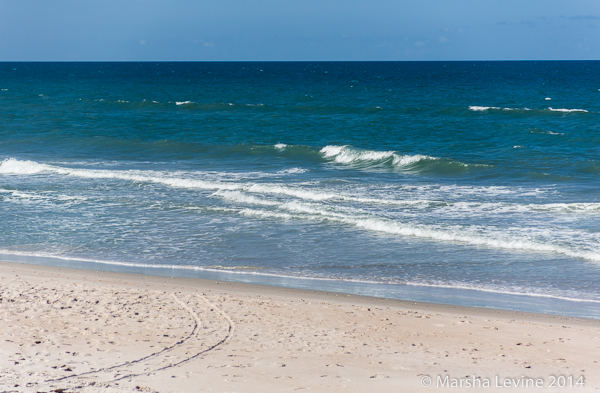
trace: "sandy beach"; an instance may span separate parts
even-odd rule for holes
[[[321,392],[480,391],[488,390],[515,391],[600,391],[600,322],[555,316],[410,302],[194,279],[171,278],[101,272],[0,262],[0,392],[276,392],[309,391]]]

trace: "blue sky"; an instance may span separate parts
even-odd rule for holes
[[[394,0],[255,0],[251,1],[233,0],[0,0],[0,61],[185,61],[406,60],[507,60],[600,59],[600,0]]]

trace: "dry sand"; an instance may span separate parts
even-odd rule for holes
[[[600,391],[600,322],[562,317],[389,300],[337,294],[191,279],[175,279],[8,263],[0,263],[0,392],[286,392],[299,391],[334,392],[503,391]],[[523,376],[541,381],[543,388],[513,388],[505,385],[525,382]],[[485,383],[490,382],[490,388],[470,389],[467,384]],[[459,384],[462,377],[463,388],[448,387],[453,382]],[[583,388],[575,383],[582,377],[586,380]],[[433,385],[423,388],[429,376]]]

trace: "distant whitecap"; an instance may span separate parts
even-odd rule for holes
[[[469,110],[476,111],[484,111],[492,109],[501,109],[500,107],[482,106],[469,106]]]
[[[583,109],[572,109],[556,108],[552,108],[551,107],[547,108],[551,111],[558,112],[570,113],[573,112],[579,112],[588,113],[588,111]]]

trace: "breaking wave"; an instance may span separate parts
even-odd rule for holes
[[[383,151],[361,150],[345,146],[328,145],[321,149],[320,152],[324,157],[333,159],[337,163],[345,164],[360,163],[378,163],[387,162],[396,167],[404,167],[422,161],[430,161],[439,160],[439,158],[425,155],[401,155],[393,151]]]
[[[564,255],[600,262],[600,251],[593,248],[593,241],[589,245],[581,244],[578,233],[554,235],[529,232],[526,228],[521,232],[510,229],[500,230],[495,226],[443,224],[407,221],[411,214],[410,210],[399,216],[387,216],[387,209],[380,209],[376,206],[395,206],[399,209],[416,209],[414,214],[428,214],[432,217],[449,217],[453,214],[484,215],[489,218],[495,215],[530,213],[599,214],[600,203],[515,204],[500,202],[467,202],[459,200],[447,200],[449,195],[459,199],[461,194],[493,192],[497,194],[501,189],[488,190],[466,189],[446,186],[426,190],[423,196],[438,197],[434,200],[414,198],[418,193],[405,193],[404,197],[413,195],[412,199],[400,199],[396,191],[396,199],[383,197],[379,192],[347,192],[335,187],[318,187],[302,184],[283,184],[240,181],[195,178],[189,173],[186,178],[170,172],[128,170],[80,169],[20,160],[11,158],[0,162],[0,174],[29,176],[43,174],[70,176],[88,179],[117,179],[126,181],[162,184],[169,187],[202,190],[212,192],[211,196],[235,203],[233,210],[242,215],[270,219],[326,221],[352,226],[369,231],[434,240],[509,250],[558,253]],[[372,159],[384,156],[392,158],[395,152],[367,152],[353,156],[354,150],[329,147],[326,152],[334,157],[348,153],[348,159]],[[265,208],[256,210],[254,206],[261,206]],[[24,197],[15,193],[14,197]]]
[[[555,108],[549,107],[545,109],[533,109],[525,107],[521,108],[500,107],[494,106],[469,106],[469,110],[482,112],[485,111],[509,111],[526,112],[530,111],[543,112],[550,112],[573,113],[577,112],[582,113],[589,113],[589,111],[584,109],[575,109]]]
[[[439,173],[457,174],[462,173],[469,169],[485,167],[490,165],[474,164],[467,164],[457,161],[421,154],[410,155],[406,154],[402,154],[396,151],[382,151],[358,149],[347,145],[329,145],[322,148],[318,153],[327,161],[338,165],[361,170],[382,170],[406,172],[426,172],[433,171]]]

